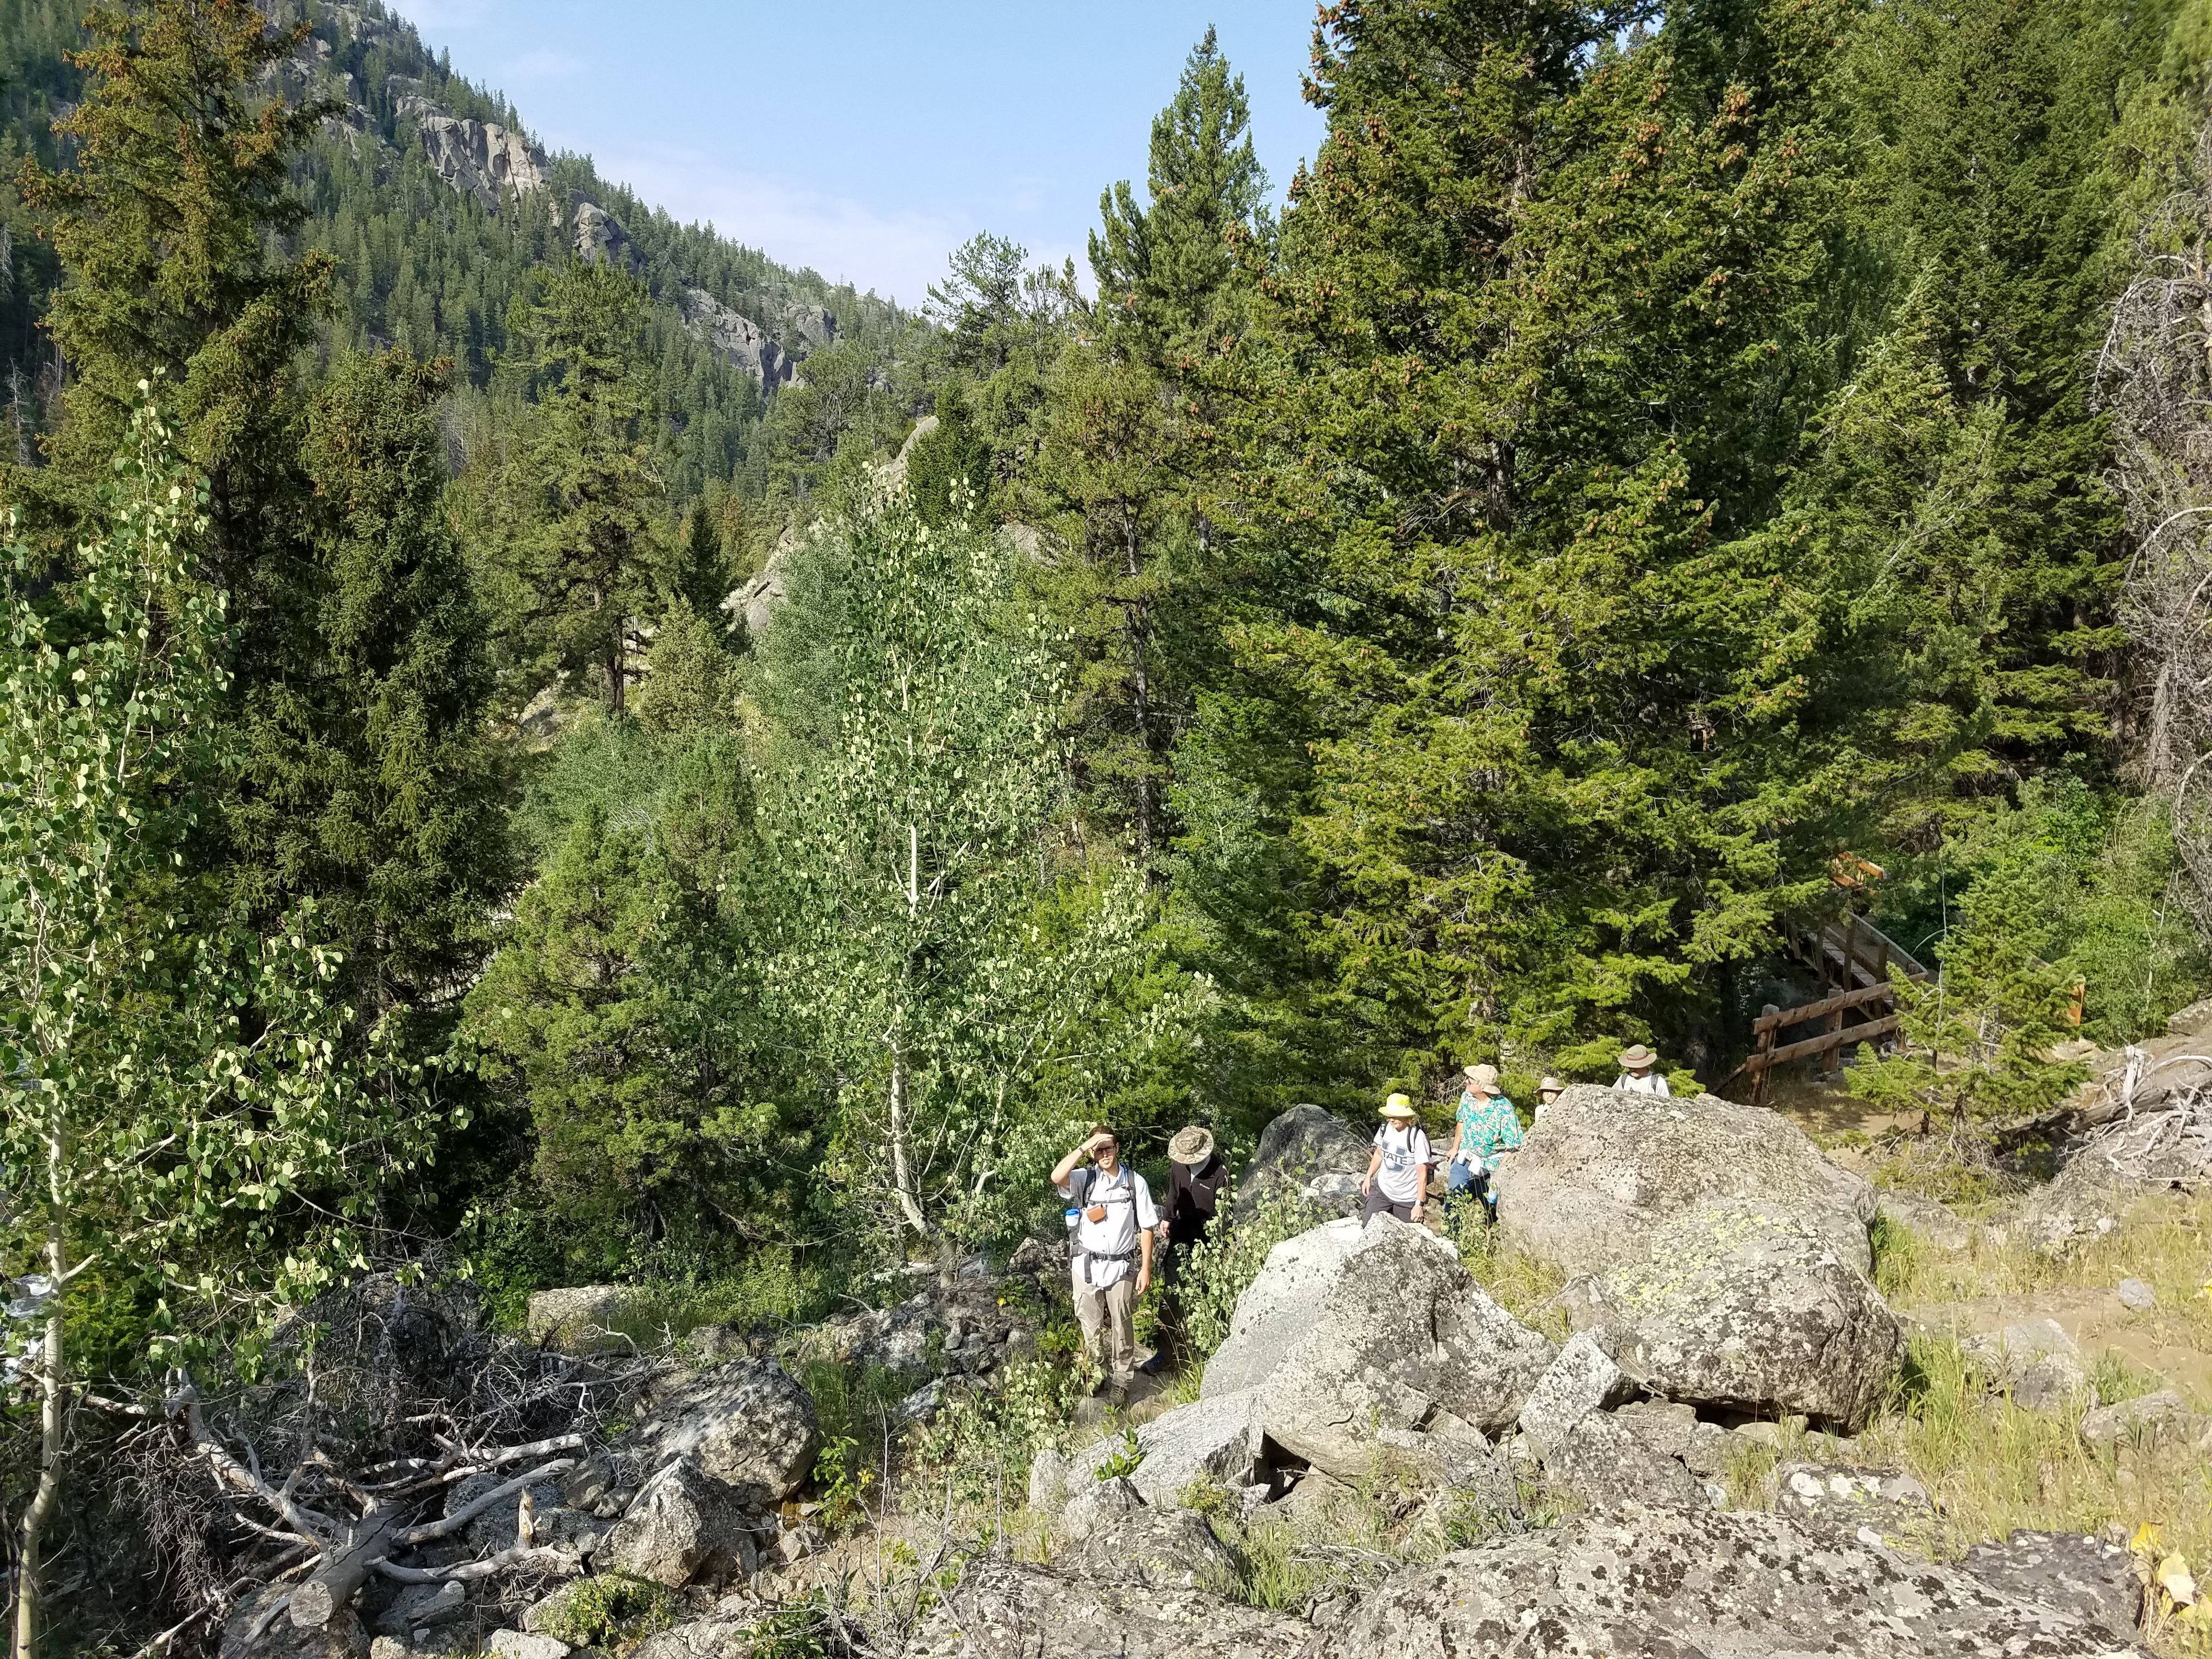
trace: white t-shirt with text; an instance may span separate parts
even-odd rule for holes
[[[1382,1150],[1382,1161],[1376,1176],[1377,1188],[1395,1205],[1419,1202],[1425,1192],[1427,1166],[1435,1160],[1426,1133],[1415,1125],[1404,1129],[1387,1125],[1376,1130],[1374,1144]]]
[[[1070,1264],[1073,1281],[1077,1287],[1101,1288],[1116,1283],[1136,1269],[1139,1232],[1156,1229],[1159,1218],[1146,1178],[1122,1164],[1108,1177],[1094,1168],[1078,1168],[1059,1189],[1070,1203],[1086,1212],[1078,1221],[1074,1237],[1078,1258]],[[1093,1222],[1087,1212],[1094,1206],[1105,1210],[1103,1219]],[[1102,1260],[1112,1256],[1130,1256],[1126,1260]]]

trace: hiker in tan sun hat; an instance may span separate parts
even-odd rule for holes
[[[1504,1094],[1497,1068],[1486,1063],[1465,1066],[1466,1085],[1459,1099],[1455,1143],[1446,1177],[1448,1206],[1470,1194],[1483,1202],[1486,1218],[1494,1222],[1496,1200],[1492,1178],[1504,1158],[1522,1146],[1522,1129],[1514,1103]]]
[[[1422,1220],[1429,1168],[1434,1160],[1431,1146],[1408,1096],[1394,1092],[1380,1111],[1384,1121],[1376,1133],[1369,1168],[1362,1183],[1365,1219],[1387,1210],[1401,1221],[1418,1224]]]
[[[1540,1082],[1537,1091],[1536,1119],[1540,1121],[1546,1109],[1563,1093],[1565,1086],[1557,1077],[1547,1074]]]
[[[1670,1098],[1670,1090],[1664,1076],[1656,1071],[1657,1055],[1645,1045],[1638,1043],[1620,1052],[1616,1058],[1624,1071],[1613,1086],[1617,1091]]]

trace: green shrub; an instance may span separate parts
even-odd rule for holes
[[[1238,1297],[1257,1276],[1273,1246],[1330,1218],[1331,1212],[1304,1197],[1295,1188],[1285,1188],[1262,1200],[1249,1220],[1238,1224],[1231,1218],[1234,1194],[1233,1182],[1221,1192],[1217,1218],[1207,1237],[1194,1246],[1178,1282],[1186,1336],[1196,1358],[1203,1358],[1215,1352],[1227,1335]]]
[[[623,1574],[608,1573],[581,1580],[564,1595],[546,1625],[546,1632],[575,1647],[608,1647],[640,1639],[675,1626],[681,1606],[674,1592],[663,1585]]]
[[[981,1502],[1001,1481],[1006,1492],[1024,1491],[1031,1462],[1039,1450],[1060,1446],[1068,1437],[1073,1408],[1080,1388],[1080,1370],[1063,1356],[1047,1355],[1008,1365],[1000,1388],[988,1395],[959,1395],[948,1401],[920,1439],[918,1449],[926,1462],[943,1467],[967,1498]]]

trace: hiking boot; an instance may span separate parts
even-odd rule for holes
[[[1107,1391],[1108,1402],[1117,1408],[1127,1406],[1130,1389],[1127,1384],[1115,1382]]]

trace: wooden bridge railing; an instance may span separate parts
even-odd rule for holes
[[[1755,1048],[1740,1069],[1754,1079],[1753,1103],[1763,1103],[1772,1070],[1797,1060],[1831,1055],[1850,1045],[1877,1040],[1896,1031],[1899,1022],[1888,969],[1894,963],[1910,980],[1925,979],[1930,970],[1865,919],[1848,912],[1841,921],[1790,934],[1792,950],[1818,974],[1826,995],[1786,1010],[1770,1007],[1753,1022]],[[1823,1023],[1820,1035],[1784,1044],[1777,1041],[1782,1030],[1818,1019]]]

